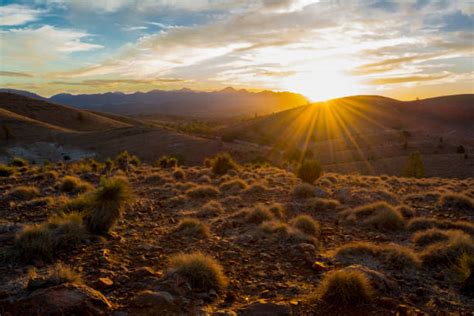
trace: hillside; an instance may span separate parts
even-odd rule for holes
[[[310,151],[330,170],[340,172],[360,172],[366,174],[379,174],[383,173],[399,175],[409,154],[414,151],[420,151],[424,156],[429,176],[462,177],[474,176],[474,164],[471,159],[463,159],[462,155],[456,154],[458,146],[463,145],[467,151],[468,157],[474,153],[474,95],[458,95],[407,102],[376,96],[358,96],[342,98],[300,107],[235,124],[221,130],[219,134],[227,140],[239,140],[259,144],[271,151],[267,156],[281,157],[281,152],[297,148],[302,151],[306,148]]]
[[[261,115],[284,110],[307,103],[306,99],[301,95],[288,92],[282,92],[264,91],[255,93],[244,90],[236,90],[231,87],[220,91],[209,92],[195,91],[187,89],[168,91],[154,90],[146,93],[140,92],[129,94],[119,92],[113,93],[82,95],[60,94],[50,97],[52,102],[88,109],[119,114],[133,115],[154,114],[180,115],[200,117],[209,117],[250,116],[257,114]]]
[[[4,315],[47,315],[70,314],[93,315],[238,315],[242,316],[279,315],[427,315],[442,314],[469,315],[474,307],[472,265],[461,269],[461,257],[467,265],[474,252],[474,200],[472,179],[414,179],[384,176],[380,177],[327,173],[313,185],[303,184],[292,172],[272,167],[242,166],[223,175],[214,174],[211,169],[200,166],[171,168],[156,168],[145,164],[138,167],[129,166],[127,173],[113,168],[106,171],[103,165],[84,161],[46,169],[33,166],[17,168],[13,176],[0,178],[0,275],[0,312]],[[105,171],[123,184],[111,188],[125,192],[124,176],[133,192],[133,198],[107,190],[114,198],[108,206],[113,213],[120,206],[122,216],[108,232],[92,230],[91,224],[101,219],[87,214],[102,212],[89,206],[111,197],[101,195],[107,183],[99,185],[99,179]],[[63,184],[67,176],[76,176],[73,191]],[[69,215],[58,215],[61,208],[69,211]],[[79,195],[84,190],[95,194]]]

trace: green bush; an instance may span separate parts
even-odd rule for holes
[[[302,163],[297,172],[297,176],[303,181],[311,184],[319,178],[322,174],[322,167],[318,161],[316,160],[309,160],[311,161],[306,161]]]

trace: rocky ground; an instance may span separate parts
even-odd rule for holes
[[[444,193],[461,193],[472,200],[474,180],[470,178],[463,180],[437,178],[413,179],[383,176],[364,176],[327,173],[312,186],[303,186],[294,173],[272,167],[242,167],[223,176],[214,175],[208,167],[181,167],[182,172],[143,165],[133,169],[127,175],[135,196],[133,203],[125,209],[124,215],[109,235],[92,238],[78,246],[62,252],[50,262],[38,260],[28,263],[8,258],[9,251],[14,245],[15,237],[26,224],[38,223],[61,210],[61,195],[57,182],[66,175],[74,174],[97,187],[100,173],[65,165],[52,167],[58,173],[42,180],[33,166],[12,176],[0,178],[0,249],[4,255],[0,268],[0,315],[61,315],[72,310],[77,314],[148,315],[339,315],[354,314],[397,315],[454,314],[472,315],[474,300],[471,292],[461,291],[462,284],[455,274],[456,256],[450,265],[427,265],[423,256],[424,249],[413,242],[414,227],[413,218],[432,218],[460,229],[471,236],[474,232],[474,210],[471,205],[443,204],[440,198]],[[229,282],[225,291],[195,289],[169,270],[169,257],[178,253],[190,253],[195,251],[208,254],[220,263]],[[356,270],[366,274],[375,290],[371,302],[352,306],[329,303],[318,297],[318,287],[322,279],[329,271],[343,269]],[[291,224],[291,219],[305,213],[319,222],[320,228],[315,237],[293,238],[264,229],[266,220],[252,218],[249,214],[257,207],[273,208],[273,223]],[[414,252],[414,267],[402,266],[397,258],[384,259],[356,254],[349,258],[337,250],[357,240],[384,246],[392,243]],[[403,205],[407,206],[401,226],[396,228],[368,224],[351,213],[359,206],[383,200],[395,208]],[[40,275],[58,261],[82,275],[83,282],[79,284],[68,283],[37,289],[28,284],[33,266]],[[182,218],[197,218],[210,228],[209,236],[193,236],[176,230]],[[39,187],[39,196],[30,201],[10,195],[11,190],[22,185]],[[210,186],[216,190],[201,190]]]

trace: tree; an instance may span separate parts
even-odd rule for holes
[[[420,153],[418,152],[413,152],[415,153],[411,153],[405,165],[404,171],[403,172],[403,176],[408,177],[421,178],[425,177],[425,170],[423,161]]]

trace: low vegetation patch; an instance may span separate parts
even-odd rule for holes
[[[16,173],[16,172],[15,168],[11,167],[8,166],[4,164],[0,164],[0,177],[9,177]]]
[[[60,251],[69,250],[88,238],[87,232],[84,228],[82,215],[78,213],[71,213],[50,217],[46,222],[39,224],[27,225],[16,237],[14,245],[14,257],[24,261],[29,262],[36,260],[51,261]]]
[[[271,205],[270,205],[269,209],[275,218],[281,219],[285,218],[286,214],[286,211],[283,205],[279,203],[275,203]]]
[[[262,204],[259,204],[248,213],[246,217],[246,221],[252,223],[259,224],[265,221],[268,221],[273,219],[273,214],[267,207]]]
[[[313,183],[322,175],[322,167],[320,163],[318,161],[314,160],[309,160],[311,161],[306,161],[302,163],[297,172],[297,176],[304,182],[312,184]]]
[[[294,187],[292,194],[295,198],[300,199],[302,199],[311,198],[315,196],[315,187],[312,185],[308,183],[302,183],[304,184],[299,184]]]
[[[462,231],[458,230],[443,230],[436,228],[429,229],[415,232],[412,237],[412,241],[419,247],[425,247],[432,244],[446,241],[460,234],[466,234]]]
[[[424,265],[429,266],[447,266],[455,264],[461,257],[464,253],[470,254],[474,254],[474,240],[469,236],[465,234],[459,232],[457,233],[453,233],[447,241],[435,243],[429,246],[422,252],[420,256]]]
[[[130,187],[126,178],[120,177],[115,177],[113,178],[103,178],[98,189],[91,193],[91,206],[92,211],[88,215],[86,219],[86,225],[89,231],[99,234],[107,234],[110,230],[121,217],[125,206],[132,201],[133,196]]]
[[[398,230],[404,228],[405,224],[404,219],[400,212],[385,202],[376,202],[343,212],[341,216],[345,219],[354,223],[360,222],[364,225],[373,227],[378,229],[389,230]]]
[[[300,215],[291,220],[291,225],[302,232],[308,235],[315,236],[319,235],[320,233],[320,227],[319,223],[310,216],[308,215]]]
[[[322,280],[318,288],[318,296],[324,301],[330,304],[337,305],[341,304],[348,305],[357,305],[370,302],[373,295],[373,290],[368,279],[364,273],[357,271],[353,271],[335,270],[337,271],[332,271],[326,274]]]
[[[198,199],[205,199],[216,198],[220,193],[220,192],[216,187],[209,185],[199,185],[186,191],[186,195],[191,198]]]
[[[30,200],[40,195],[40,192],[38,188],[33,186],[18,186],[9,191],[8,195],[12,198],[22,200]]]
[[[198,214],[198,216],[203,217],[208,217],[217,216],[223,213],[224,211],[222,205],[218,201],[212,200],[204,204]]]
[[[220,184],[219,188],[223,191],[227,192],[231,191],[232,192],[238,192],[247,188],[248,188],[248,186],[246,182],[240,179],[235,179],[227,181],[226,181]]]
[[[81,274],[75,271],[68,266],[58,263],[48,269],[47,275],[43,276],[38,276],[37,272],[34,268],[29,271],[29,278],[27,286],[28,290],[35,290],[40,288],[44,288],[52,286],[55,286],[66,283],[81,284],[83,283]]]
[[[441,197],[439,201],[439,203],[441,207],[455,210],[461,210],[474,211],[474,200],[466,195],[462,194],[448,193],[450,194],[445,194],[441,195]]]
[[[27,167],[29,165],[28,161],[22,158],[18,157],[14,157],[11,162],[10,165],[14,167]]]
[[[186,175],[183,169],[181,168],[175,168],[173,172],[173,177],[177,180],[182,180],[186,178]]]
[[[306,201],[305,205],[309,212],[310,211],[314,212],[325,211],[333,211],[337,210],[340,206],[341,205],[339,201],[333,199],[317,198],[311,198]]]
[[[474,224],[470,222],[466,221],[458,221],[442,220],[434,218],[424,217],[415,217],[409,221],[407,226],[409,230],[414,231],[426,230],[428,229],[435,228],[447,230],[460,230],[472,236],[474,235]]]
[[[182,254],[176,255],[170,258],[170,273],[176,273],[186,279],[191,286],[193,290],[200,291],[209,291],[213,289],[218,292],[222,292],[227,285],[227,280],[223,272],[223,268],[221,266],[216,260],[209,256],[199,252],[195,252],[190,254]]]
[[[229,170],[234,170],[238,169],[238,165],[228,153],[221,153],[214,157],[211,161],[211,169],[214,174],[218,175],[222,175],[226,174]]]
[[[396,244],[384,244],[378,245],[367,242],[354,242],[342,246],[336,250],[336,258],[341,262],[348,265],[353,264],[360,264],[362,263],[372,268],[377,268],[379,262],[385,266],[392,269],[412,269],[420,267],[420,260],[412,250]]]
[[[257,183],[252,183],[249,187],[245,189],[244,193],[247,194],[252,195],[256,195],[265,193],[268,189],[266,185],[262,183],[256,182]]]
[[[308,235],[301,231],[283,222],[276,220],[271,220],[269,221],[264,221],[259,227],[259,231],[267,235],[270,235],[280,242],[286,242],[292,244],[306,243],[318,246],[318,240],[313,236]]]
[[[183,218],[179,223],[176,229],[175,228],[175,232],[188,236],[190,236],[198,238],[208,238],[210,235],[210,231],[208,226],[199,220],[198,219],[188,218]]]
[[[92,189],[93,187],[91,184],[77,177],[73,176],[65,176],[64,178],[60,180],[59,187],[62,192],[71,193],[80,193],[88,191]]]
[[[156,162],[156,164],[157,166],[163,168],[174,168],[178,166],[178,161],[175,157],[163,156]]]

